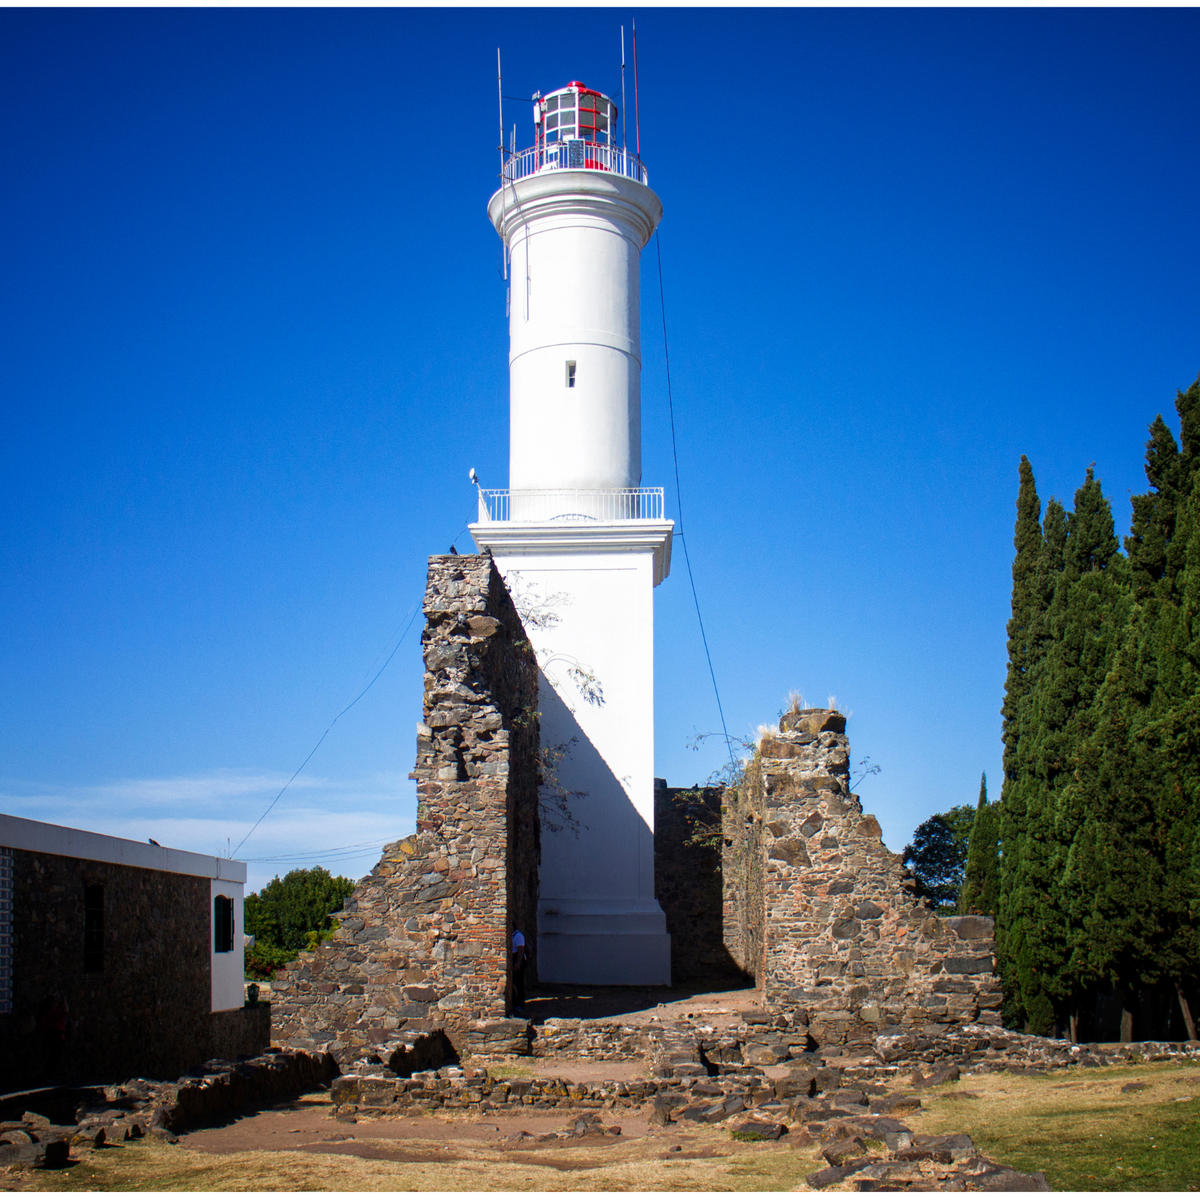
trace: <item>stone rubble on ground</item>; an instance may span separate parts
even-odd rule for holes
[[[25,1112],[20,1121],[0,1122],[0,1165],[18,1165],[53,1169],[67,1166],[73,1150],[98,1149],[111,1144],[151,1137],[174,1143],[185,1129],[222,1119],[232,1113],[270,1106],[282,1097],[315,1089],[337,1075],[337,1064],[331,1055],[289,1050],[233,1061],[215,1059],[171,1082],[136,1079],[105,1087],[76,1089],[87,1098],[76,1108],[73,1125],[61,1125],[34,1111]]]
[[[545,1053],[545,1042],[583,1061],[629,1060],[631,1048],[645,1053],[649,1071],[643,1079],[575,1082],[553,1077],[506,1078],[502,1066],[489,1067],[484,1054],[465,1063],[402,1074],[365,1062],[332,1082],[331,1100],[341,1119],[410,1111],[539,1112],[560,1109],[585,1112],[563,1131],[513,1140],[550,1140],[612,1131],[600,1114],[647,1107],[650,1124],[663,1128],[688,1122],[723,1126],[742,1140],[787,1138],[796,1146],[819,1146],[828,1166],[807,1177],[812,1188],[847,1182],[861,1190],[1049,1190],[1042,1173],[1024,1174],[981,1156],[967,1134],[934,1136],[915,1133],[902,1118],[923,1108],[920,1092],[967,1076],[1002,1071],[1033,1075],[1070,1067],[1200,1059],[1200,1043],[1084,1044],[1012,1033],[990,1025],[965,1026],[935,1039],[911,1034],[879,1036],[872,1045],[809,1051],[787,1035],[800,1024],[786,1013],[749,1011],[720,1031],[700,1021],[633,1023],[548,1021],[540,1030],[528,1029],[536,1055]],[[784,1076],[770,1079],[763,1066],[785,1066]]]

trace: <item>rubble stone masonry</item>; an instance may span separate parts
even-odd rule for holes
[[[849,784],[850,753],[843,715],[831,710],[804,710],[784,715],[777,735],[764,736],[738,790],[728,792],[723,820],[726,942],[732,956],[758,980],[766,1004],[796,1013],[817,1045],[867,1043],[879,1036],[909,1031],[936,1038],[972,1022],[999,1026],[1000,989],[993,972],[993,921],[975,916],[940,918],[915,891],[911,874],[881,840],[879,823],[863,811]]]
[[[172,1077],[212,1057],[260,1053],[269,1038],[267,1006],[211,1012],[211,902],[208,878],[17,849],[4,854],[11,865],[11,1011],[0,1014],[0,1094],[40,1083],[47,1077],[89,1081],[137,1074],[157,1078]],[[66,1041],[56,1061],[48,1061],[36,1028],[41,1009],[57,994],[68,1007]],[[90,960],[85,948],[85,893],[91,887],[102,899]]]
[[[347,900],[332,938],[279,973],[274,984],[274,1038],[302,1048],[327,1050],[343,1060],[365,1046],[393,1041],[398,1030],[444,1029],[460,1049],[470,1022],[506,1017],[511,999],[508,945],[514,923],[536,948],[538,731],[536,660],[516,609],[490,556],[432,556],[424,604],[425,699],[417,746],[417,826],[415,834],[385,847],[381,860]]]

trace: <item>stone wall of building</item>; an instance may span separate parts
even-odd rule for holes
[[[723,789],[714,787],[670,788],[656,779],[655,802],[655,893],[664,911],[671,940],[671,967],[673,983],[702,980],[714,982],[744,980],[744,968],[734,961],[723,942],[724,910],[721,845]]]
[[[242,1009],[211,1013],[210,882],[207,878],[15,849],[5,855],[11,860],[11,1011],[0,1015],[0,1090],[13,1091],[52,1075],[67,1080],[106,1080],[138,1075],[157,1079],[173,1077],[219,1054],[228,1057],[260,1053],[270,1034],[265,1014]],[[37,1032],[38,1011],[54,994],[65,998],[69,1011],[67,1041],[56,1064],[47,1063]],[[100,935],[85,958],[85,888],[100,888]]]
[[[275,1038],[300,1047],[326,1049],[342,1060],[365,1046],[395,1040],[397,1030],[444,1028],[458,1046],[470,1021],[507,1016],[511,1003],[508,942],[514,925],[521,928],[536,955],[538,732],[536,661],[516,609],[489,555],[431,557],[424,606],[425,699],[417,746],[417,829],[414,835],[385,847],[381,860],[347,900],[333,938],[280,973],[273,984]]]
[[[753,953],[752,928],[762,929],[761,957],[755,974],[766,1003],[797,1013],[818,1045],[868,1042],[881,1035],[911,1030],[932,1038],[969,1023],[999,1024],[1000,990],[993,972],[993,926],[990,917],[939,918],[915,892],[910,872],[882,843],[878,821],[863,812],[849,782],[850,754],[843,715],[830,710],[805,710],[784,715],[778,735],[764,737],[726,814],[726,901],[731,918],[726,937]],[[753,883],[747,857],[754,857],[762,870],[761,905]]]
[[[724,947],[739,969],[756,980],[761,980],[763,971],[764,893],[765,862],[761,805],[756,794],[750,788],[726,788],[723,797],[722,820],[723,844],[722,848],[723,924]]]

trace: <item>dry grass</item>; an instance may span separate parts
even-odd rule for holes
[[[78,1164],[59,1172],[30,1172],[21,1179],[27,1189],[63,1191],[575,1191],[676,1191],[781,1190],[803,1185],[805,1175],[818,1167],[813,1151],[770,1142],[746,1147],[731,1140],[728,1130],[704,1128],[685,1134],[673,1128],[658,1136],[605,1145],[561,1143],[526,1148],[469,1141],[407,1140],[403,1142],[356,1139],[361,1148],[436,1160],[399,1162],[338,1153],[248,1151],[220,1156],[153,1142],[141,1142],[81,1156]]]
[[[364,1119],[352,1127],[318,1119],[311,1141],[320,1151],[293,1148],[212,1153],[147,1140],[80,1155],[72,1167],[53,1172],[10,1171],[0,1178],[0,1186],[46,1191],[774,1191],[804,1188],[806,1175],[823,1165],[814,1146],[800,1147],[791,1142],[736,1142],[727,1128],[682,1124],[623,1139],[513,1143],[484,1132],[475,1117],[463,1117],[422,1121],[419,1137],[382,1137],[385,1127]],[[983,1075],[922,1093],[927,1109],[904,1118],[919,1133],[968,1132],[988,1157],[1024,1171],[1044,1171],[1054,1190],[1196,1190],[1200,1185],[1200,1073],[1195,1065],[1147,1064],[1132,1067],[1070,1070],[1041,1076]],[[569,1113],[546,1113],[556,1128],[568,1123]],[[1130,1081],[1147,1083],[1145,1090],[1121,1092]],[[348,1140],[325,1144],[330,1135]]]
[[[928,1110],[909,1123],[926,1133],[967,1132],[990,1158],[1024,1171],[1043,1170],[1053,1190],[1091,1191],[1106,1190],[1188,1191],[1200,1189],[1200,1077],[1195,1064],[1161,1064],[1099,1069],[1076,1068],[1043,1076],[1016,1076],[1005,1073],[969,1077],[931,1092],[925,1100]],[[1132,1081],[1150,1085],[1144,1090],[1122,1093],[1121,1088]]]

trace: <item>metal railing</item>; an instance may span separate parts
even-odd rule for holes
[[[619,147],[573,139],[562,142],[551,142],[528,149],[512,156],[504,165],[503,182],[509,184],[544,171],[566,169],[610,172],[634,179],[648,186],[648,173],[636,154]]]
[[[587,490],[559,489],[535,490],[479,489],[479,523],[518,522],[662,520],[664,509],[664,488],[603,489]]]

